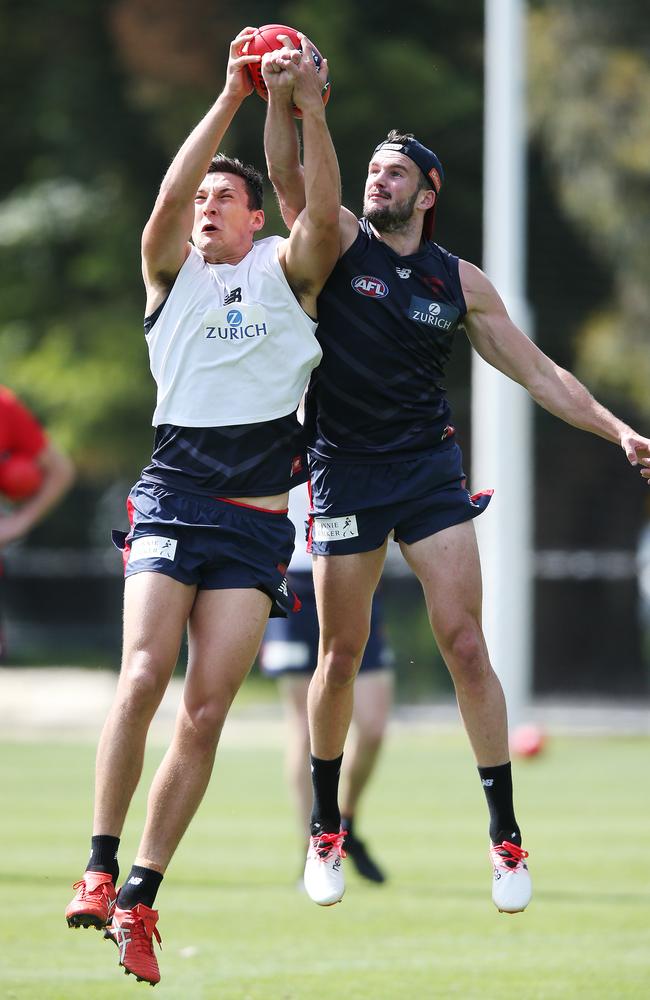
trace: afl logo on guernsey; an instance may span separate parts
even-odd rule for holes
[[[383,298],[388,295],[389,289],[385,282],[376,277],[365,275],[354,277],[351,283],[353,289],[358,293],[365,296],[375,298]]]

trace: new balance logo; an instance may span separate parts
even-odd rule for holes
[[[241,287],[237,287],[227,294],[224,300],[224,305],[228,305],[236,302],[238,303],[242,301],[241,294]]]
[[[411,274],[411,268],[403,268],[397,267],[396,272],[399,277],[403,279],[408,279]]]
[[[494,779],[486,778],[487,779],[482,779],[482,783],[483,787],[492,787],[494,783]]]
[[[128,884],[136,885],[140,885],[143,881],[142,877],[133,876],[128,879]]]

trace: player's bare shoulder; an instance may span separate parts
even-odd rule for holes
[[[168,262],[164,264],[154,261],[149,261],[143,247],[142,260],[142,275],[146,293],[146,315],[150,315],[166,299],[174,284],[179,273],[191,251],[191,244],[186,242],[178,259],[172,263]]]
[[[341,207],[339,227],[340,227],[340,252],[342,256],[352,245],[356,239],[359,231],[359,221],[355,215],[345,207]]]
[[[503,303],[493,284],[481,269],[472,263],[459,258],[459,276],[463,293],[467,307],[468,315],[484,313],[506,311]]]
[[[463,293],[468,307],[468,310],[475,307],[478,300],[482,299],[493,287],[482,270],[474,264],[466,260],[459,258],[458,266],[459,270],[459,276]]]

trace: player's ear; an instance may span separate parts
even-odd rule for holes
[[[256,232],[262,229],[265,223],[265,218],[264,211],[260,209],[261,210],[254,210],[251,221],[253,231]]]
[[[427,211],[433,207],[436,201],[436,194],[434,190],[429,188],[430,189],[422,189],[421,194],[420,207]]]

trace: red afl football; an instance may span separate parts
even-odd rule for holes
[[[512,753],[520,757],[532,757],[536,756],[542,752],[546,744],[546,735],[544,731],[540,726],[533,724],[527,724],[516,727],[511,735],[510,742],[510,748]]]
[[[12,501],[17,501],[26,499],[34,494],[40,486],[43,478],[41,470],[37,463],[30,457],[19,454],[14,454],[0,462],[0,493]]]
[[[301,40],[296,29],[280,24],[269,24],[256,29],[255,34],[243,49],[243,53],[263,56],[266,53],[283,47],[283,42],[279,40],[278,35],[287,35],[297,49],[301,49]],[[268,91],[262,75],[260,62],[247,66],[256,92],[264,101],[268,100]],[[329,79],[322,93],[324,105],[329,100],[330,92]],[[321,66],[322,56],[314,47],[313,57],[317,68]],[[293,112],[296,117],[301,117],[301,110],[294,106]]]

